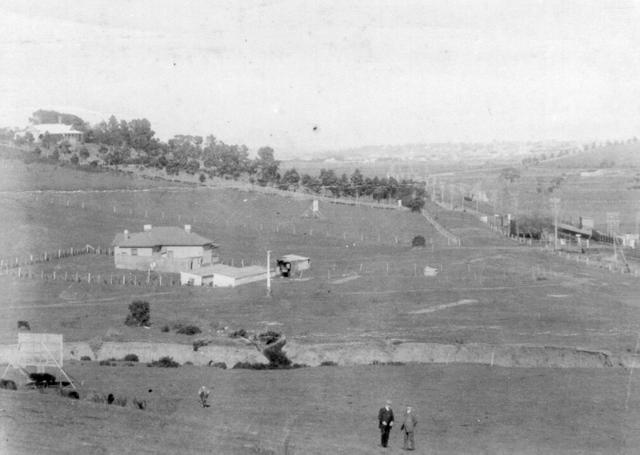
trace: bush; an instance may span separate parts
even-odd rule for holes
[[[199,327],[191,325],[187,325],[178,329],[176,333],[185,335],[189,335],[189,336],[201,333],[201,331]]]
[[[56,384],[56,378],[54,375],[47,373],[30,373],[29,377],[36,387],[47,387]]]
[[[150,318],[150,312],[149,303],[145,301],[137,300],[132,302],[129,306],[129,310],[130,312],[125,321],[125,324],[129,326],[148,326]]]
[[[337,363],[334,361],[329,360],[321,362],[320,366],[337,366]]]
[[[31,330],[29,322],[24,320],[18,320],[17,323],[17,328],[20,329]]]
[[[412,241],[412,247],[424,247],[426,244],[425,238],[423,236],[419,235],[417,236],[415,236]]]
[[[0,389],[13,390],[17,390],[17,386],[14,380],[0,379]]]
[[[79,157],[75,154],[73,154],[70,159],[70,162],[75,165],[77,165],[79,162]]]
[[[229,334],[229,337],[234,338],[242,337],[245,338],[247,337],[247,333],[245,329],[239,329]]]
[[[139,360],[138,356],[135,354],[126,354],[123,359],[124,361],[133,362],[138,362]]]
[[[214,362],[212,359],[210,362],[209,360],[208,366],[211,367],[218,368],[226,370],[227,368],[227,366],[225,362]]]
[[[209,341],[205,340],[197,340],[193,342],[193,350],[197,352],[200,347],[203,347],[208,345],[209,343]]]
[[[102,366],[114,366],[118,365],[116,363],[111,361],[112,360],[101,360],[100,362],[99,360],[99,365]]]
[[[273,343],[277,341],[281,338],[281,334],[277,332],[269,330],[269,331],[259,334],[258,337],[259,341],[268,345]]]
[[[170,327],[168,325],[164,325],[161,329],[161,332],[168,332],[170,331]]]
[[[270,365],[274,368],[287,368],[291,367],[291,361],[282,350],[271,350],[265,349],[263,353],[269,361]]]
[[[82,356],[80,360],[83,361],[90,361],[92,360],[90,356]]]
[[[421,198],[414,198],[412,199],[406,203],[406,206],[411,209],[411,212],[420,212],[423,208],[425,204],[425,201]]]
[[[147,366],[152,367],[172,368],[176,368],[180,366],[179,362],[174,361],[172,357],[166,356],[164,356],[159,359],[147,364]]]

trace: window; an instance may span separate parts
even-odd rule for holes
[[[137,248],[132,248],[131,250],[131,254],[132,256],[136,256],[138,255],[138,251]]]

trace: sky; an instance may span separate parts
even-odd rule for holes
[[[114,114],[118,119],[147,118],[163,141],[176,134],[214,135],[223,142],[245,144],[253,149],[267,145],[285,153],[324,151],[371,145],[399,145],[407,143],[617,139],[640,135],[640,1],[522,1],[518,0],[466,1],[335,0],[311,1],[273,0],[251,1],[48,1],[2,0],[0,10],[0,126],[25,126],[30,113],[40,108],[72,112],[93,124]]]

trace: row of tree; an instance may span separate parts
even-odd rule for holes
[[[73,126],[76,130],[84,132],[84,142],[96,144],[102,163],[111,166],[133,164],[165,170],[168,175],[178,175],[181,171],[193,175],[199,172],[201,181],[206,180],[206,176],[236,179],[245,178],[252,183],[275,186],[281,189],[297,191],[302,190],[333,197],[362,197],[377,200],[402,200],[403,204],[417,210],[422,208],[426,194],[425,185],[405,180],[399,181],[393,178],[366,177],[357,169],[351,175],[343,174],[339,176],[332,169],[321,169],[319,175],[300,174],[295,168],[280,172],[280,161],[275,159],[275,151],[270,147],[261,147],[253,160],[249,156],[249,149],[244,145],[227,144],[213,136],[177,135],[165,142],[157,139],[148,119],[119,120],[113,115],[107,120],[92,126],[75,115],[45,110],[35,111],[30,119],[33,124],[59,122]],[[42,138],[42,145],[48,149],[52,146],[57,157],[72,152],[69,142],[50,143],[54,138]],[[80,146],[80,158],[85,159],[89,156],[85,146]],[[78,155],[73,154],[74,161],[78,162]]]

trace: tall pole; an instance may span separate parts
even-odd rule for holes
[[[554,219],[554,228],[555,232],[554,237],[554,250],[558,250],[558,219],[559,207],[560,199],[558,198],[551,198],[550,200],[553,205]]]
[[[271,296],[271,281],[270,262],[270,255],[271,251],[267,249],[267,296]]]

